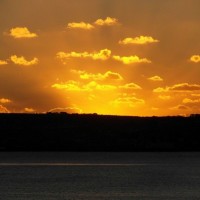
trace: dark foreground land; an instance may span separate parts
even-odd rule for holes
[[[132,117],[110,116],[104,116],[93,114],[82,114],[84,115],[59,113],[54,114],[48,113],[50,114],[0,114],[0,151],[200,151],[200,115],[195,115],[188,117]]]

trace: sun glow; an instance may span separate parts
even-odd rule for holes
[[[92,1],[75,0],[52,2],[45,0],[39,2],[33,0],[23,1],[2,1],[0,11],[0,17],[2,21],[0,29],[0,37],[2,52],[0,49],[0,112],[23,112],[28,113],[37,112],[60,111],[72,113],[88,113],[149,116],[156,115],[186,115],[194,113],[200,113],[200,50],[198,46],[200,30],[200,16],[199,11],[200,1],[190,0],[190,6],[180,1],[152,1],[114,1],[108,0],[105,5],[104,0]],[[11,12],[7,12],[9,7],[16,8]]]

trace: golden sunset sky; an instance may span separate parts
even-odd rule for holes
[[[0,0],[0,112],[32,112],[36,113],[65,111],[69,113],[92,113],[118,115],[158,116],[163,115],[188,115],[192,113],[200,113],[200,0],[89,0]]]

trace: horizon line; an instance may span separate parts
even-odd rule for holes
[[[108,114],[104,114],[94,113],[96,112],[92,113],[75,113],[59,112],[52,112],[46,111],[48,112],[10,112],[0,113],[0,115],[15,115],[19,114],[18,115],[22,114],[23,116],[23,114],[32,115],[85,115],[102,116],[107,116],[124,117],[141,117],[141,118],[145,117],[149,118],[154,117],[200,117],[200,113],[194,113],[186,115],[145,115],[147,116],[143,115],[124,115]]]

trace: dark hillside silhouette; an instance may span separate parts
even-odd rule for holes
[[[105,116],[94,114],[83,114],[50,113],[46,114],[0,114],[0,150],[3,151],[200,151],[200,115],[192,115],[189,117],[137,117],[115,116]]]

